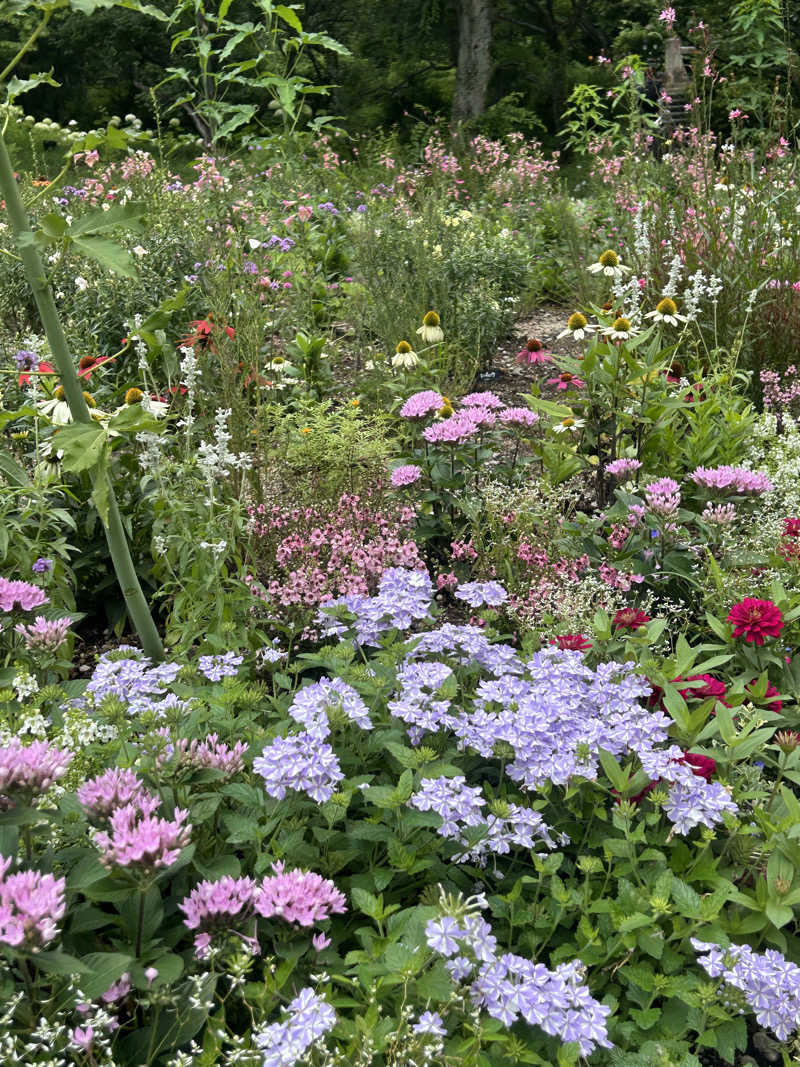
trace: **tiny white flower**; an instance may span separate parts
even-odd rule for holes
[[[89,284],[86,279],[79,275],[75,278],[74,283],[76,287],[79,291],[84,291],[89,288]]]

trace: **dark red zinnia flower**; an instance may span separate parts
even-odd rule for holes
[[[701,700],[713,697],[723,702],[727,691],[725,685],[717,679],[707,674],[692,675],[684,679],[680,677],[672,680],[674,685],[683,682],[696,682],[703,681],[701,685],[678,689],[684,700],[693,699]]]
[[[783,533],[784,537],[796,538],[800,536],[800,518],[792,517],[788,517],[783,520]]]
[[[612,628],[616,630],[623,629],[635,630],[647,624],[652,619],[648,615],[641,611],[634,608],[626,608],[617,611],[612,622]]]
[[[781,713],[783,705],[781,699],[769,699],[779,697],[779,691],[774,685],[768,684],[765,695],[762,699],[768,709],[777,714]],[[751,688],[757,681],[756,677],[745,687],[752,698]]]
[[[563,634],[550,639],[549,644],[556,645],[559,649],[566,650],[586,651],[592,648],[592,643],[581,634]]]
[[[726,619],[734,625],[733,637],[744,636],[746,642],[763,646],[765,637],[778,637],[784,628],[783,614],[772,601],[753,598],[746,598],[734,605]]]

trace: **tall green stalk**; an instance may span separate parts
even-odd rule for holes
[[[54,361],[59,374],[73,420],[79,423],[91,423],[91,418],[72,357],[65,337],[42,261],[34,242],[26,211],[19,192],[4,138],[0,135],[0,193],[5,201],[7,215],[28,282],[33,294]],[[117,579],[124,598],[128,613],[146,654],[153,660],[163,660],[163,647],[134,567],[109,475],[102,470],[92,477],[108,477],[108,521],[105,532]]]

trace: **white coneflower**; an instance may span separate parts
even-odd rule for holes
[[[441,328],[439,314],[435,311],[431,310],[426,313],[423,318],[422,324],[416,331],[425,344],[433,344],[438,343],[444,340],[444,334]]]
[[[413,369],[419,362],[418,356],[413,350],[409,342],[402,340],[396,346],[395,354],[392,358],[391,363],[394,368],[401,368],[405,370]]]
[[[48,417],[53,425],[67,425],[73,421],[72,415],[63,386],[58,386],[54,392],[52,397],[37,404],[38,411]],[[102,418],[107,418],[106,414],[97,410],[96,402],[90,393],[84,391],[83,396],[93,418],[98,421]]]
[[[557,340],[569,336],[576,340],[582,340],[592,332],[598,328],[593,325],[589,325],[585,316],[579,312],[575,312],[569,318],[567,324],[567,328],[558,335]]]
[[[596,274],[601,273],[605,276],[609,277],[620,278],[625,274],[630,272],[631,268],[620,263],[619,258],[616,252],[610,249],[605,251],[599,256],[598,261],[592,264],[587,268],[589,272]]]
[[[629,320],[622,316],[620,316],[614,320],[611,326],[604,329],[603,334],[607,339],[616,340],[626,340],[633,336],[634,331]]]
[[[654,319],[658,322],[665,322],[676,327],[681,322],[686,323],[688,320],[687,316],[678,314],[676,302],[669,297],[664,297],[657,305],[655,310],[647,314],[645,317]]]
[[[551,428],[554,433],[573,433],[585,426],[585,420],[572,417],[566,417],[553,425]]]

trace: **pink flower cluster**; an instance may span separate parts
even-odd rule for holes
[[[65,914],[65,877],[57,878],[50,874],[42,874],[32,869],[6,875],[13,859],[0,857],[0,943],[15,947],[21,946],[28,950],[37,951],[53,940],[58,933],[57,924]]]
[[[746,468],[726,465],[715,468],[707,468],[699,467],[689,476],[696,484],[705,488],[736,493],[764,493],[775,488],[765,473],[752,471]]]
[[[109,819],[109,830],[98,832],[95,837],[95,843],[100,850],[102,862],[109,868],[115,866],[133,869],[140,873],[150,874],[157,870],[171,866],[189,843],[192,824],[187,824],[188,811],[176,808],[173,820],[161,818],[148,811],[150,804],[146,801],[144,810],[135,803],[130,803],[113,811]]]
[[[790,365],[786,370],[783,377],[776,371],[762,370],[760,376],[764,407],[779,415],[786,411],[790,411],[793,405],[797,405],[800,400],[800,379],[796,365]]]
[[[143,781],[131,769],[111,768],[81,785],[77,790],[77,797],[89,817],[96,821],[106,820],[116,809],[132,804],[142,812],[152,814],[159,805],[159,801],[146,788]]]
[[[313,872],[305,872],[298,869],[286,871],[282,862],[273,865],[274,875],[266,877],[262,882],[254,897],[254,907],[259,914],[266,918],[277,916],[291,923],[306,927],[325,920],[333,913],[342,913],[346,911],[345,897],[336,887],[333,882]]]
[[[663,517],[672,517],[677,513],[680,503],[680,488],[678,483],[673,479],[666,477],[657,480],[645,487],[645,497],[650,510]]]
[[[333,511],[319,507],[295,508],[276,506],[267,512],[263,505],[250,510],[250,529],[253,536],[264,544],[264,556],[270,561],[271,574],[261,589],[251,580],[251,591],[268,602],[285,608],[293,606],[313,607],[335,598],[354,594],[373,595],[381,576],[388,569],[397,566],[414,569],[424,567],[413,534],[414,510],[408,507],[382,508],[359,496],[344,494]]]
[[[71,752],[56,748],[44,741],[36,741],[24,747],[19,740],[13,738],[8,745],[0,749],[0,794],[8,796],[18,793],[37,795],[44,792],[66,773],[67,768],[73,757]]]
[[[418,466],[414,464],[406,464],[398,467],[393,470],[391,474],[390,479],[392,486],[396,488],[403,487],[413,484],[418,481],[422,474],[422,469]]]
[[[16,605],[23,610],[28,611],[41,606],[49,602],[49,598],[39,586],[20,580],[10,580],[0,577],[0,611],[9,612],[13,611]]]
[[[175,742],[174,751],[179,755],[179,765],[190,766],[199,769],[211,769],[219,771],[227,778],[244,769],[244,756],[248,748],[248,743],[238,741],[231,747],[219,741],[218,736],[215,732],[203,740],[191,740],[181,739]]]
[[[333,882],[315,873],[296,870],[285,871],[281,862],[273,865],[274,874],[266,877],[259,883],[248,877],[235,878],[226,876],[218,880],[201,882],[179,906],[186,916],[184,922],[189,929],[199,931],[195,938],[195,949],[200,958],[207,957],[214,933],[224,932],[238,934],[258,952],[258,942],[253,938],[247,937],[238,929],[256,913],[265,918],[277,917],[287,922],[308,927],[325,920],[332,914],[346,912],[346,899]],[[328,940],[314,939],[318,951]]]
[[[31,652],[55,653],[65,641],[72,621],[68,618],[62,618],[55,620],[48,620],[42,616],[36,616],[34,624],[26,624],[20,623],[15,626],[15,631],[23,638],[26,648]]]
[[[400,410],[400,417],[414,419],[421,419],[440,409],[444,403],[444,396],[432,390],[427,390],[412,395],[405,402]]]
[[[605,466],[605,472],[613,476],[620,479],[628,476],[634,473],[642,467],[642,463],[639,460],[631,458],[622,458],[613,461]]]

